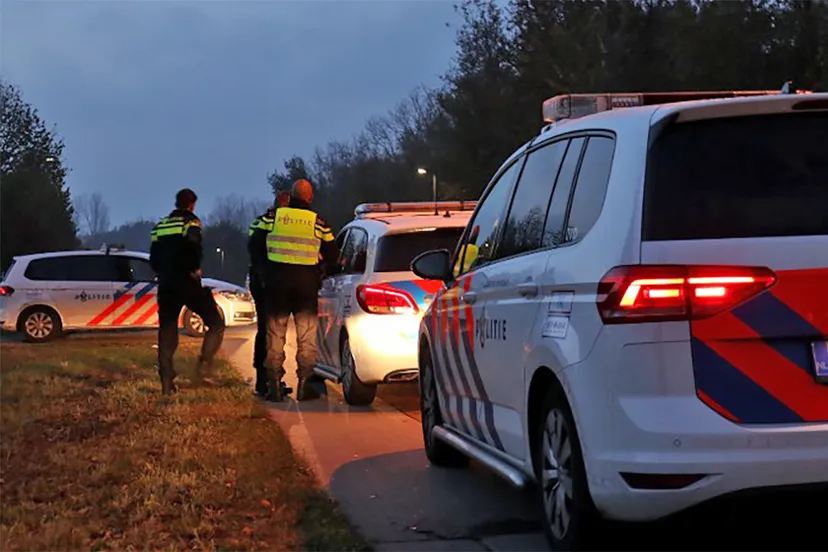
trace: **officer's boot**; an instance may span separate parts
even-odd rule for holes
[[[216,385],[215,379],[209,377],[210,371],[210,363],[202,358],[200,356],[195,370],[194,382],[198,385],[207,385],[212,386]]]
[[[271,402],[282,402],[285,397],[285,386],[281,379],[270,379],[267,384],[267,391],[264,399]]]
[[[262,367],[256,367],[256,373],[255,394],[263,399],[267,395],[268,391],[268,379],[266,370]]]
[[[177,392],[177,386],[175,385],[172,377],[165,376],[161,376],[161,393],[165,396],[169,396]]]
[[[305,401],[317,399],[322,396],[318,387],[319,384],[309,377],[299,377],[297,387],[298,388],[296,400],[301,401]]]

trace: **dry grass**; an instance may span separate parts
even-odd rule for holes
[[[294,456],[287,439],[225,362],[216,366],[221,388],[187,388],[186,368],[193,365],[198,342],[182,343],[177,356],[179,395],[169,402],[159,398],[154,351],[148,342],[65,340],[39,346],[4,342],[0,348],[2,366],[0,458],[1,475],[0,550],[138,549],[143,550],[365,550],[366,543],[354,534],[327,496],[319,491],[305,465]]]

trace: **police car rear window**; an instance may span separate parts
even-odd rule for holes
[[[786,236],[828,235],[828,122],[828,112],[737,117],[674,124],[667,127],[654,143],[649,155],[644,203],[643,239],[648,241]]]
[[[418,254],[435,249],[447,249],[453,252],[464,228],[439,228],[431,230],[391,234],[381,237],[378,241],[376,258],[374,271],[379,272],[396,272],[409,271],[411,262]]]

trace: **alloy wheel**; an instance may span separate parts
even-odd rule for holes
[[[422,370],[420,375],[421,381],[421,409],[422,423],[424,430],[424,436],[427,446],[431,444],[433,437],[431,433],[436,423],[436,405],[437,401],[436,396],[436,392],[433,380],[433,371],[429,368]]]
[[[198,314],[192,313],[190,317],[190,327],[192,331],[198,334],[201,334],[205,332],[205,327],[204,323],[202,319]]]
[[[543,494],[544,511],[552,533],[556,539],[563,540],[568,532],[573,510],[573,492],[571,435],[563,414],[559,409],[552,409],[547,416],[543,433],[543,450],[541,476],[541,486]]]
[[[54,329],[54,323],[51,317],[47,314],[43,312],[34,312],[28,316],[24,324],[26,333],[31,337],[37,339],[42,339],[50,335]]]

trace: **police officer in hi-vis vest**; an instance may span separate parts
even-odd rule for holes
[[[203,287],[201,281],[201,265],[203,257],[201,224],[194,212],[197,196],[191,189],[181,189],[176,196],[175,209],[151,230],[150,264],[158,276],[158,289],[157,300],[159,311],[158,354],[158,367],[162,388],[162,394],[168,395],[176,391],[173,381],[176,376],[173,366],[173,359],[178,343],[178,323],[182,307],[186,306],[201,317],[207,327],[195,376],[196,381],[213,383],[203,378],[222,342],[225,326],[211,291]]]
[[[331,229],[311,208],[313,188],[309,181],[300,179],[293,184],[289,206],[276,209],[274,224],[266,239],[266,275],[265,292],[267,296],[267,354],[265,363],[268,371],[268,400],[283,400],[284,391],[281,380],[285,372],[283,366],[285,359],[284,349],[289,317],[293,315],[297,340],[297,401],[319,398],[319,391],[314,388],[313,373],[317,352],[317,319],[320,263],[325,267],[335,267],[338,252]]]
[[[267,234],[272,230],[276,209],[287,206],[290,200],[290,192],[282,191],[277,194],[275,205],[270,207],[265,213],[257,217],[251,224],[249,228],[248,251],[250,256],[249,279],[250,291],[254,299],[257,318],[257,329],[254,344],[253,364],[256,374],[255,393],[262,397],[266,396],[268,391],[265,361],[267,349],[267,316],[265,287],[266,265],[267,260],[265,246]]]

